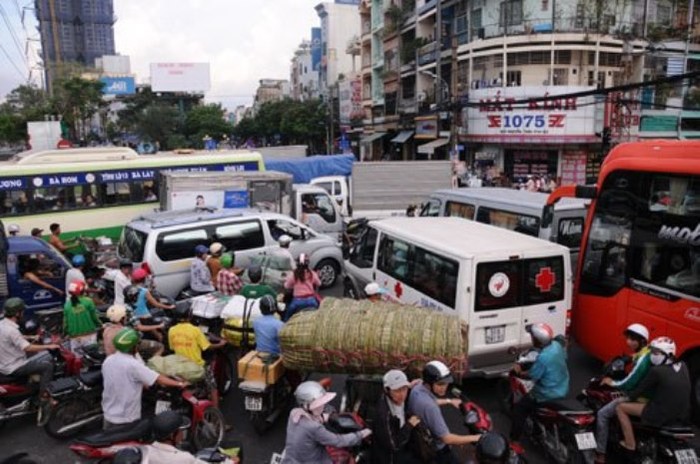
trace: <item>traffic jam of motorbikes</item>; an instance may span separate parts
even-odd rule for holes
[[[0,425],[7,430],[24,417],[37,425],[36,433],[51,436],[55,448],[71,449],[74,462],[155,463],[247,462],[248,447],[264,448],[270,463],[585,463],[624,462],[697,464],[692,376],[672,337],[643,320],[627,320],[613,342],[620,356],[602,360],[600,373],[582,385],[572,383],[569,353],[577,341],[571,335],[573,294],[578,290],[572,249],[512,228],[460,218],[453,213],[430,214],[429,203],[396,217],[347,219],[340,239],[315,231],[320,207],[307,201],[298,222],[286,215],[256,210],[227,211],[204,206],[141,216],[124,225],[119,239],[64,234],[58,222],[44,230],[22,230],[8,217],[2,218],[1,262],[5,276],[0,324]],[[497,427],[490,411],[469,397],[473,377],[484,378],[510,424]],[[0,462],[49,462],[34,450],[14,449],[0,431]],[[286,424],[284,448],[265,448],[265,436],[278,423]],[[257,436],[254,444],[229,439],[241,422],[249,422]],[[240,400],[245,415],[223,414],[225,403]],[[62,302],[52,307],[40,304],[42,295]],[[459,422],[445,420],[446,410],[459,412]],[[495,195],[499,189],[459,188]]]

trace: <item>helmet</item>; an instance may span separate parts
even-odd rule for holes
[[[11,297],[6,300],[3,306],[3,310],[6,317],[13,317],[17,315],[22,313],[25,309],[25,304],[23,300],[17,297]]]
[[[125,259],[121,259],[119,263],[119,267],[121,268],[130,267],[128,268],[133,268],[133,263],[131,260]]]
[[[668,357],[670,356],[675,357],[676,353],[676,344],[674,340],[668,337],[662,336],[663,337],[658,337],[651,341],[650,346],[651,350],[657,350],[663,353]]]
[[[258,266],[253,266],[248,269],[248,276],[251,282],[254,283],[259,283],[262,278],[262,268]]]
[[[284,234],[279,237],[278,242],[279,246],[284,248],[289,247],[292,241],[292,237],[288,235]]]
[[[274,314],[277,310],[277,302],[275,298],[270,295],[264,295],[259,301],[260,312],[264,315],[269,315]]]
[[[12,234],[13,233],[18,233],[20,232],[20,228],[19,225],[15,224],[9,224],[8,227],[8,232]]]
[[[230,268],[233,266],[234,262],[234,257],[232,253],[226,253],[221,256],[220,261],[221,266],[225,268]]]
[[[169,437],[179,429],[184,426],[189,426],[189,420],[177,412],[169,410],[159,414],[152,419],[152,428],[157,441],[163,440]]]
[[[381,288],[379,284],[375,282],[371,282],[365,286],[364,291],[367,297],[385,294],[387,292],[382,288]]]
[[[643,325],[638,323],[633,323],[627,327],[623,333],[624,335],[633,339],[642,339],[644,344],[648,343],[649,339],[649,332],[647,328]]]
[[[528,326],[526,330],[530,333],[530,334],[534,341],[544,346],[548,345],[554,337],[553,329],[548,324],[544,323],[538,323]]]
[[[450,370],[442,361],[430,361],[424,366],[422,374],[423,381],[428,384],[441,383],[452,383],[454,379],[453,378]]]
[[[506,463],[510,454],[510,449],[507,439],[499,433],[493,432],[487,432],[481,436],[476,445],[476,456],[479,463],[492,464]]]
[[[197,245],[194,249],[194,253],[196,256],[200,256],[207,253],[208,252],[208,248],[204,245],[200,244],[201,245]]]
[[[73,266],[78,267],[84,265],[86,261],[84,256],[80,254],[78,254],[73,256],[72,261]]]
[[[403,371],[394,369],[387,372],[383,377],[383,388],[390,390],[397,390],[401,388],[411,386],[406,375]]]
[[[114,456],[112,460],[112,464],[140,464],[143,458],[142,453],[140,449],[136,447],[127,447],[119,450]]]
[[[71,281],[68,287],[68,293],[71,295],[75,296],[79,296],[83,294],[85,289],[85,282],[84,282],[80,280],[75,280]]]
[[[121,352],[125,353],[129,353],[137,346],[140,341],[139,333],[135,330],[130,328],[124,328],[117,333],[113,340],[113,342],[115,349]]]
[[[307,254],[305,253],[301,253],[299,256],[297,261],[299,266],[302,267],[308,267],[309,263],[309,259]]]
[[[117,323],[124,319],[127,313],[126,306],[116,304],[111,306],[107,309],[106,314],[107,318],[112,322]]]
[[[209,253],[213,255],[218,255],[224,252],[225,248],[222,244],[218,242],[215,242],[210,245],[209,249]]]
[[[144,280],[148,277],[148,275],[147,271],[142,268],[137,268],[139,269],[134,270],[131,275],[132,280],[136,282],[140,282]]]
[[[125,302],[131,305],[135,304],[141,291],[140,287],[136,285],[128,285],[124,290],[124,296]]]
[[[178,321],[187,321],[191,318],[192,312],[191,303],[187,301],[179,302],[176,306],[176,308],[172,311],[174,319]]]
[[[298,405],[307,410],[315,409],[326,404],[332,400],[337,395],[334,393],[327,392],[325,388],[319,383],[315,381],[304,381],[296,389],[294,394]]]

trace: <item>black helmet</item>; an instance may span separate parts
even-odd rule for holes
[[[136,304],[141,288],[136,285],[128,285],[124,290],[124,298],[126,303],[132,306]]]
[[[477,459],[480,464],[496,464],[507,463],[510,455],[510,451],[508,441],[503,435],[495,432],[487,432],[481,436],[476,445],[476,455]]]
[[[23,300],[17,297],[11,297],[6,300],[3,306],[4,315],[7,317],[14,317],[22,314],[25,309],[25,304]]]
[[[274,314],[277,310],[277,302],[275,298],[270,295],[264,295],[259,302],[260,312],[264,315],[269,315]]]
[[[259,266],[253,266],[248,269],[248,276],[251,282],[254,283],[259,283],[262,278],[262,268]]]
[[[176,321],[186,321],[190,320],[192,314],[191,301],[178,301],[175,308],[173,311],[173,316]]]
[[[136,447],[130,447],[119,450],[114,456],[112,460],[113,464],[140,464],[143,458],[142,453],[140,449]]]
[[[159,414],[152,419],[152,428],[156,441],[160,441],[168,438],[176,432],[179,428],[189,425],[189,420],[185,417],[174,411],[166,411]]]
[[[453,383],[453,378],[450,370],[442,361],[431,361],[427,363],[423,369],[422,376],[423,381],[428,384],[443,383]]]

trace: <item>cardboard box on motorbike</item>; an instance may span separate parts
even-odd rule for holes
[[[267,385],[276,383],[284,374],[285,372],[281,357],[268,354],[256,351],[251,351],[238,361],[238,377],[243,380],[249,382],[259,382]]]

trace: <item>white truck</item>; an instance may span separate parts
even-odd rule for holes
[[[374,218],[378,218],[405,214],[409,205],[419,206],[434,190],[452,188],[451,161],[395,161],[393,162],[371,162],[353,163],[352,176],[325,176],[312,179],[309,184],[322,188],[331,194],[339,205],[345,216]]]
[[[306,184],[292,184],[292,175],[273,171],[229,172],[160,172],[159,182],[161,210],[166,211],[210,207],[221,209],[254,208],[284,214],[300,221],[319,233],[330,236],[340,242],[344,228],[343,216],[338,205],[328,192],[319,187]]]

